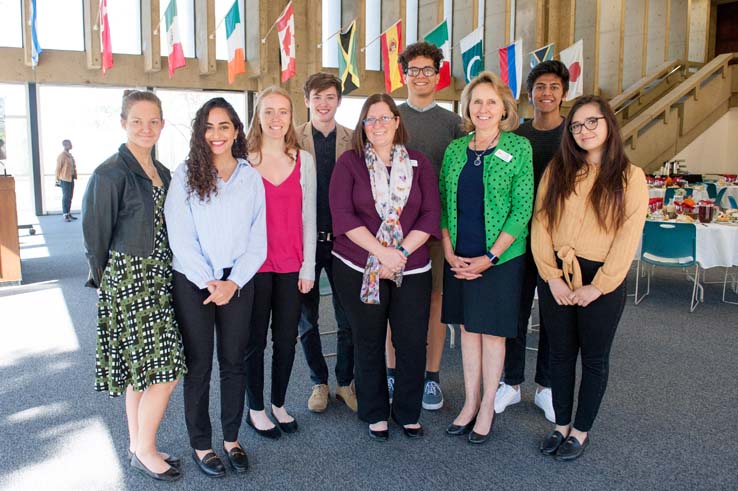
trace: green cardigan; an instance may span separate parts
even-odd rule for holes
[[[484,157],[484,167],[483,172],[485,195],[485,232],[487,248],[490,250],[502,230],[516,238],[512,245],[499,257],[500,264],[526,253],[527,226],[532,214],[534,190],[533,182],[532,150],[528,139],[510,132],[502,132],[495,151],[491,154]],[[467,148],[473,136],[473,133],[450,142],[445,152],[439,180],[441,203],[441,229],[448,229],[453,247],[456,248],[457,226],[457,193],[459,176],[467,161]],[[508,163],[498,153],[501,149],[512,157]]]

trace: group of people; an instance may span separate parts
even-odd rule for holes
[[[219,360],[222,453],[235,473],[246,472],[249,460],[238,438],[247,397],[246,423],[262,436],[274,439],[298,431],[298,423],[286,409],[286,394],[299,336],[314,385],[308,400],[309,411],[324,412],[330,399],[329,372],[320,344],[317,279],[324,270],[331,285],[337,328],[336,395],[366,423],[371,440],[387,441],[391,418],[409,439],[422,438],[421,411],[444,406],[439,371],[447,324],[460,324],[465,401],[446,433],[479,445],[489,439],[496,413],[520,401],[528,320],[537,286],[541,316],[535,402],[556,426],[541,441],[540,451],[564,461],[577,458],[585,448],[607,384],[609,352],[625,301],[624,281],[646,217],[647,197],[644,173],[626,159],[613,111],[600,97],[579,97],[565,119],[559,111],[570,81],[565,66],[555,60],[533,68],[526,82],[535,117],[521,126],[511,90],[492,72],[482,72],[466,86],[461,96],[461,117],[435,104],[435,88],[443,55],[436,46],[423,42],[409,45],[399,57],[408,87],[408,101],[398,106],[387,93],[367,97],[353,131],[336,123],[335,114],[341,100],[341,81],[333,75],[318,72],[306,80],[303,97],[311,119],[299,128],[293,125],[295,109],[286,91],[274,86],[260,92],[248,130],[225,99],[215,97],[200,108],[193,120],[189,154],[173,175],[151,156],[164,124],[161,103],[152,92],[132,91],[124,95],[120,121],[128,141],[92,174],[83,202],[83,229],[90,270],[89,285],[99,290],[95,389],[126,397],[131,467],[159,481],[181,478],[181,461],[156,448],[156,433],[177,380],[184,378],[184,410],[193,459],[206,476],[223,477],[226,468],[213,446],[209,402],[213,350]],[[270,326],[272,333],[270,412],[264,406],[264,354]],[[583,371],[576,414],[572,423],[576,364],[581,352]]]

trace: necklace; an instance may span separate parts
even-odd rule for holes
[[[494,142],[496,141],[499,136],[499,130],[496,136],[491,140],[489,144],[485,149],[480,152],[474,149],[471,150],[475,155],[475,159],[473,165],[476,167],[480,166],[482,162],[482,156],[492,147]],[[476,132],[474,135],[474,147],[477,147]]]

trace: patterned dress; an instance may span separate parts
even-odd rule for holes
[[[98,304],[96,370],[95,391],[108,391],[111,396],[120,396],[130,384],[137,391],[142,391],[153,384],[170,382],[178,379],[186,372],[181,337],[174,316],[172,304],[172,256],[168,241],[163,210],[166,193],[163,188],[154,187],[154,249],[151,257],[139,257],[112,251],[102,279]]]

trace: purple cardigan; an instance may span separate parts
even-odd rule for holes
[[[331,179],[329,191],[329,199],[335,237],[333,251],[360,268],[365,268],[369,252],[354,243],[347,237],[346,232],[364,225],[373,235],[377,232],[381,223],[372,194],[369,174],[363,155],[351,150],[346,152],[337,160]],[[411,190],[406,204],[400,217],[400,223],[405,237],[414,229],[427,233],[440,240],[440,202],[438,182],[433,168],[425,155],[417,151],[408,150],[410,159],[417,161],[417,166],[413,168],[413,177]],[[426,266],[430,259],[426,244],[410,254],[405,269],[410,270]]]

